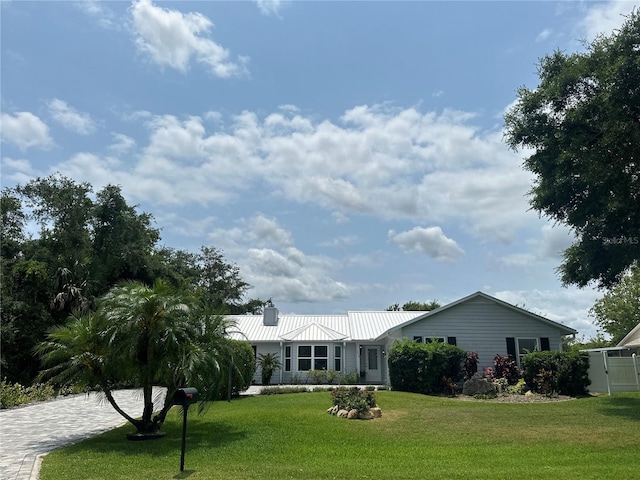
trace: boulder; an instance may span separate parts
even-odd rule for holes
[[[337,416],[341,418],[347,418],[349,412],[346,410],[342,409],[338,411]]]
[[[357,419],[359,415],[359,413],[357,409],[353,409],[349,411],[347,417],[349,419]]]
[[[380,408],[378,407],[373,407],[375,408],[371,408],[370,411],[373,416],[373,418],[381,418],[382,414],[382,412]]]
[[[475,373],[470,379],[464,382],[462,391],[463,395],[471,396],[480,395],[496,395],[496,387],[492,382],[485,378],[479,373]]]
[[[374,418],[373,414],[370,410],[366,410],[366,411],[361,412],[358,416],[359,419],[364,420],[371,420]]]

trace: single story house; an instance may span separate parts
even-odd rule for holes
[[[230,315],[237,329],[232,338],[249,341],[257,355],[270,353],[277,355],[283,367],[272,376],[272,383],[293,383],[297,380],[304,381],[309,370],[334,370],[341,373],[350,372],[364,373],[367,384],[389,384],[387,353],[396,340],[406,338],[421,342],[441,341],[456,345],[467,351],[476,351],[479,355],[479,370],[492,365],[495,354],[512,355],[518,362],[525,353],[536,350],[561,350],[563,337],[577,334],[575,330],[481,292],[477,292],[429,312],[411,311],[351,311],[344,315],[281,315],[275,307],[265,307],[263,315]],[[258,384],[261,378],[259,368],[253,381]]]

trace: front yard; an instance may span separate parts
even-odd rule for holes
[[[179,472],[182,418],[175,407],[165,425],[166,437],[157,441],[129,442],[124,437],[133,427],[126,426],[50,454],[44,458],[40,479],[47,480],[75,478],[82,479],[180,478],[201,479],[361,479],[369,478],[492,479],[625,479],[638,478],[640,445],[640,394],[589,397],[550,403],[511,403],[469,401],[389,391],[375,392],[384,416],[373,421],[345,420],[325,413],[331,405],[330,393],[322,392],[259,396],[212,404],[204,415],[197,416],[193,407],[189,411],[185,471]]]

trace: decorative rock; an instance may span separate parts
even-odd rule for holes
[[[339,411],[339,407],[337,405],[333,407],[332,407],[327,410],[327,414],[328,413],[332,415],[337,415],[338,411]]]
[[[475,373],[470,379],[464,382],[462,394],[470,396],[479,395],[496,395],[496,387],[487,379],[483,377],[480,373]]]
[[[381,418],[382,414],[382,412],[380,408],[379,407],[375,407],[370,409],[371,415],[372,413],[373,418]]]
[[[357,419],[359,415],[359,413],[357,409],[353,409],[349,411],[347,417],[349,419]]]
[[[359,419],[366,420],[371,420],[374,418],[373,414],[370,410],[366,410],[366,411],[361,412],[358,416]]]
[[[338,411],[337,416],[341,418],[347,418],[349,412],[346,410],[342,409]]]

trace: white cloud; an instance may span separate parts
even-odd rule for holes
[[[49,149],[53,144],[49,131],[49,127],[37,116],[29,112],[16,112],[14,115],[2,113],[0,119],[0,130],[3,141],[16,145],[22,151],[32,148]]]
[[[64,101],[56,98],[55,98],[46,103],[51,115],[56,122],[66,129],[82,135],[88,135],[96,132],[96,128],[95,123],[87,113],[82,113],[71,107]]]
[[[433,258],[440,261],[444,261],[455,260],[465,253],[453,239],[446,237],[440,227],[416,227],[409,231],[397,233],[392,230],[388,232],[389,239],[400,246],[402,250],[408,253],[424,253]]]
[[[597,37],[600,34],[610,35],[614,30],[619,28],[626,20],[625,16],[631,13],[634,8],[637,8],[637,2],[626,0],[613,0],[608,2],[600,3],[590,6],[584,18],[578,24],[579,33],[585,40],[590,41]]]
[[[96,18],[98,25],[104,28],[114,29],[118,30],[121,29],[121,25],[116,18],[115,13],[103,4],[105,3],[98,0],[82,0],[74,3],[75,6],[83,11],[91,17]]]
[[[112,132],[113,142],[108,148],[118,154],[122,154],[130,150],[135,147],[136,143],[134,139],[124,134]]]
[[[283,4],[283,0],[256,0],[257,5],[259,9],[263,15],[274,15],[278,16],[281,8]]]
[[[546,28],[540,32],[536,37],[535,41],[537,42],[541,42],[549,38],[552,32],[550,29]]]
[[[242,74],[246,72],[245,65],[249,59],[242,57],[237,62],[229,61],[229,51],[209,38],[210,32],[214,25],[207,17],[199,13],[188,13],[184,14],[180,11],[156,6],[149,0],[140,0],[132,4],[131,10],[136,38],[136,44],[139,50],[150,57],[153,62],[161,66],[167,66],[184,72],[188,70],[192,57],[199,63],[203,64],[212,74],[218,77],[225,78]]]
[[[525,290],[511,291],[507,290],[495,292],[493,296],[509,303],[520,307],[554,321],[558,322],[575,329],[579,332],[578,337],[585,335],[587,338],[595,336],[597,329],[589,315],[589,310],[601,295],[597,290],[588,288],[580,289],[571,287],[554,290]]]
[[[575,238],[571,229],[561,224],[552,225],[550,222],[541,227],[539,237],[530,239],[525,244],[527,251],[512,254],[504,256],[501,260],[502,264],[508,267],[528,267],[533,266],[541,262],[552,262],[557,265],[561,260],[563,252],[573,243]]]

